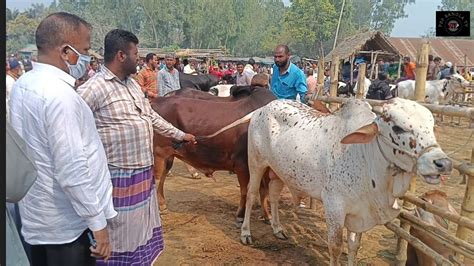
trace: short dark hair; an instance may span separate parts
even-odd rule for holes
[[[145,62],[147,63],[151,60],[152,60],[155,55],[156,57],[156,54],[154,53],[148,53],[145,58]]]
[[[434,61],[441,61],[442,59],[438,56],[434,58]]]
[[[384,80],[388,79],[387,78],[387,74],[384,72],[379,72],[378,75],[378,79],[383,81]]]
[[[68,13],[64,12],[57,12],[49,15],[44,19],[40,23],[37,28],[35,34],[35,40],[37,48],[40,51],[49,50],[64,44],[68,37],[73,33],[78,31],[81,25],[87,27],[89,30],[93,28],[90,24],[83,19],[73,14]]]
[[[406,56],[402,59],[406,60],[410,60],[410,57],[408,56]]]
[[[120,50],[127,54],[130,50],[130,43],[138,44],[139,42],[137,37],[131,32],[125,30],[119,29],[114,29],[109,32],[105,37],[104,46],[104,63],[108,63],[112,62],[115,56]]]
[[[251,57],[248,61],[248,64],[252,64],[251,65],[255,64],[255,60],[252,58]]]
[[[240,65],[244,66],[244,63],[241,61],[239,61],[236,65],[236,66]]]

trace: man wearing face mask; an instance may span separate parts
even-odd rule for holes
[[[273,73],[271,83],[271,90],[276,97],[280,99],[291,99],[296,100],[298,94],[299,95],[300,101],[304,103],[305,101],[305,96],[307,92],[307,85],[305,76],[302,70],[292,63],[290,61],[290,53],[289,49],[287,45],[278,45],[274,51],[274,60]]]
[[[111,253],[107,223],[118,214],[113,207],[111,176],[108,170],[106,154],[96,128],[94,118],[89,107],[74,90],[75,81],[84,75],[90,58],[86,55],[90,47],[91,25],[82,19],[69,13],[59,12],[47,16],[38,26],[35,35],[38,52],[38,61],[33,63],[33,69],[20,77],[13,87],[10,103],[10,118],[12,127],[25,140],[26,148],[37,166],[38,174],[35,182],[19,204],[22,223],[22,234],[26,242],[31,245],[31,265],[95,265],[95,258],[108,259]]]

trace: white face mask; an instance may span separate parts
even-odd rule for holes
[[[80,53],[70,45],[67,45],[70,49],[76,53],[79,57],[76,64],[74,65],[69,64],[66,60],[66,63],[69,69],[69,74],[76,79],[83,77],[87,70],[87,66],[90,62],[91,61],[91,57],[87,55],[84,55]]]

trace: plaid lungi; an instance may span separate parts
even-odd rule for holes
[[[139,169],[124,169],[110,168],[113,187],[113,203],[118,215],[109,221],[109,235],[112,248],[112,255],[108,261],[97,260],[97,265],[152,265],[164,248],[163,234],[162,230],[158,204],[156,197],[156,189],[151,167]]]

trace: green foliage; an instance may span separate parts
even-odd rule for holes
[[[233,54],[239,56],[261,56],[270,55],[277,44],[288,44],[294,54],[315,57],[322,46],[327,54],[332,46],[343,0],[292,0],[290,7],[285,7],[282,0],[182,0],[178,1],[162,0],[57,0],[49,7],[39,4],[33,4],[31,8],[21,13],[16,10],[6,10],[7,32],[7,50],[13,52],[29,43],[34,43],[34,32],[40,20],[50,13],[58,11],[70,12],[83,18],[93,26],[92,37],[92,48],[97,50],[102,47],[105,35],[112,29],[121,28],[135,33],[139,39],[141,47],[165,47],[175,51],[178,47],[187,48],[210,48],[225,47]],[[339,35],[340,39],[363,30],[374,29],[390,33],[396,19],[404,16],[403,8],[413,0],[346,0]],[[450,3],[455,0],[442,0]]]
[[[35,31],[40,21],[30,18],[24,13],[18,15],[13,19],[7,22],[6,29],[8,36],[6,43],[6,49],[8,53],[15,53],[29,44],[35,43]]]

